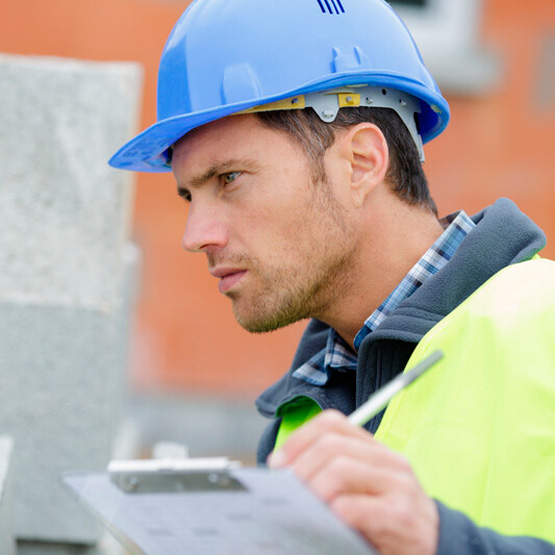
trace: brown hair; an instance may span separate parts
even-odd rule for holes
[[[312,108],[300,110],[259,112],[257,116],[266,126],[284,132],[295,140],[304,150],[308,158],[316,180],[325,180],[325,170],[322,162],[326,151],[335,142],[335,131],[365,122],[374,123],[383,133],[388,145],[390,156],[390,164],[385,178],[399,198],[411,204],[420,205],[437,214],[437,209],[429,191],[426,177],[421,164],[418,150],[407,128],[397,113],[393,109],[385,108],[360,107],[340,109],[333,123],[324,123]]]

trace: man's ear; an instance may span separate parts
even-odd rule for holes
[[[351,191],[354,195],[356,205],[360,206],[371,192],[384,181],[389,165],[389,152],[387,142],[383,133],[376,125],[369,123],[361,123],[349,129],[348,133],[343,137],[351,165]]]

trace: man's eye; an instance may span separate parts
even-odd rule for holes
[[[227,173],[222,176],[222,180],[225,185],[229,185],[230,184],[237,178],[241,175],[241,172],[235,171],[237,172],[233,172]]]
[[[178,191],[179,196],[183,198],[186,202],[191,202],[191,196],[190,192],[184,189],[182,189]]]

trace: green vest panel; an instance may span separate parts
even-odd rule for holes
[[[498,273],[438,324],[421,340],[408,363],[408,369],[437,349],[443,350],[445,357],[419,381],[392,400],[375,437],[407,457],[428,494],[471,517],[474,522],[508,535],[529,535],[555,541],[555,262],[537,259],[510,266]]]
[[[555,542],[555,262],[537,258],[507,267],[493,277],[423,337],[406,365],[409,369],[437,349],[444,351],[444,358],[411,387],[397,395],[388,406],[376,435],[377,439],[407,457],[428,494],[467,515],[478,525],[489,527],[507,535],[529,535]],[[319,411],[311,400],[305,405],[300,398],[298,404],[284,407],[283,422],[278,438],[280,445],[292,430]]]

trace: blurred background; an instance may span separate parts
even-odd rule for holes
[[[126,174],[98,165],[132,135],[156,121],[156,68],[167,36],[189,1],[181,0],[7,0],[2,4],[0,22],[0,145],[0,215],[8,232],[0,243],[3,278],[0,282],[1,326],[3,333],[0,375],[6,401],[0,415],[0,433],[6,434],[4,454],[13,477],[13,529],[20,552],[68,552],[65,543],[93,551],[97,536],[84,524],[42,516],[54,472],[93,466],[115,456],[149,457],[159,442],[185,444],[193,456],[227,454],[253,464],[257,437],[265,424],[252,405],[258,393],[287,371],[304,323],[265,335],[249,335],[234,321],[228,300],[218,293],[216,280],[208,275],[205,258],[184,252],[180,244],[187,215],[186,204],[177,197],[172,174]],[[400,12],[414,34],[426,62],[450,104],[453,117],[445,133],[425,147],[428,181],[442,216],[462,208],[472,215],[501,196],[511,198],[545,230],[549,241],[543,255],[555,258],[555,187],[553,152],[555,141],[555,3],[551,0],[401,0],[390,3]],[[98,396],[82,429],[71,428],[76,437],[60,432],[89,402],[92,393]],[[24,485],[37,460],[53,461],[32,494]],[[71,362],[59,379],[65,396],[53,403],[49,388],[61,391],[54,374],[61,358]],[[54,112],[65,113],[64,99],[74,107],[64,116],[64,139],[52,132]],[[66,200],[55,223],[56,236],[46,233],[49,206],[59,207],[62,194]],[[100,449],[76,459],[88,434],[99,435]],[[48,260],[66,261],[73,245],[72,265],[64,274],[48,268]],[[112,320],[83,325],[90,314],[68,310],[112,316]],[[66,204],[72,182],[82,192],[73,205]],[[88,226],[97,225],[100,247],[94,251]],[[57,443],[54,452],[37,440],[49,436]],[[47,434],[39,428],[51,415],[55,424]],[[36,224],[45,227],[34,242],[29,238]],[[59,334],[51,331],[60,317],[64,321]],[[100,406],[104,421],[94,420]],[[117,353],[107,362],[102,358],[109,352]],[[81,230],[68,232],[68,222]],[[64,153],[53,144],[60,138]],[[80,119],[89,123],[80,132]],[[61,244],[48,254],[55,240]]]

